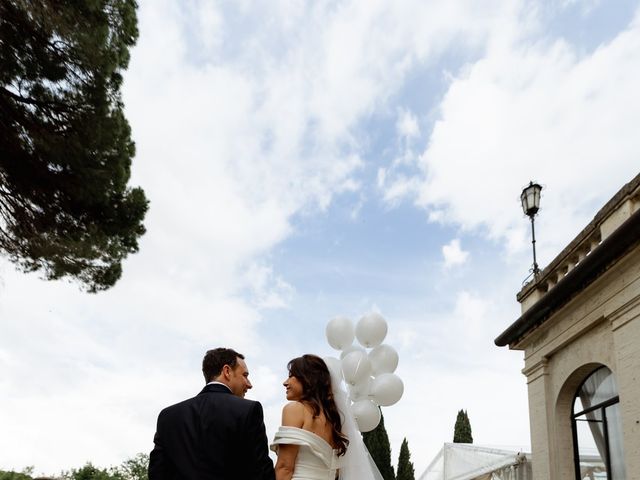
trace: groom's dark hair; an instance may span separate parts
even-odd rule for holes
[[[233,369],[237,366],[237,358],[244,359],[244,355],[241,354],[232,349],[222,347],[207,351],[203,359],[202,368],[203,373],[206,382],[212,381],[215,378],[220,375],[224,365],[228,365]]]

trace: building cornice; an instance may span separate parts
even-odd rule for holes
[[[527,298],[537,292],[540,296],[521,316],[499,336],[494,341],[499,346],[513,345],[544,322],[557,310],[596,279],[619,259],[640,242],[640,210],[636,210],[623,223],[613,230],[602,233],[607,221],[624,202],[635,197],[640,186],[640,174],[618,192],[598,213],[594,219],[551,263],[536,279],[524,287],[518,295],[518,300],[523,303]],[[572,258],[579,251],[583,252],[583,256]]]

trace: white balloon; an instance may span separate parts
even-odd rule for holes
[[[366,379],[371,374],[371,364],[366,353],[359,351],[354,351],[349,353],[343,358],[341,362],[343,377],[348,384],[354,385]]]
[[[368,348],[379,346],[387,335],[387,324],[384,318],[380,314],[373,312],[362,317],[358,322],[355,329],[355,334],[360,344]]]
[[[359,382],[354,385],[350,385],[348,389],[349,391],[349,398],[353,401],[357,401],[363,399],[369,399],[370,394],[373,380],[373,377],[366,377],[363,381]]]
[[[374,375],[385,373],[393,373],[397,367],[399,359],[398,354],[394,348],[386,344],[381,344],[370,351],[368,355],[372,365],[372,370]]]
[[[361,345],[351,345],[342,350],[340,357],[341,361],[345,356],[354,351],[359,351],[365,353],[367,353],[366,352],[365,348],[360,346]]]
[[[358,428],[361,432],[367,432],[376,428],[380,421],[381,417],[380,409],[370,400],[360,400],[353,403],[352,407],[352,411],[355,417]]]
[[[404,391],[404,386],[402,380],[396,375],[392,373],[384,373],[375,377],[372,386],[372,393],[374,401],[379,405],[384,406],[389,406],[398,402],[402,396]]]
[[[341,350],[352,344],[354,339],[354,329],[352,321],[345,317],[336,317],[328,322],[325,333],[328,342],[331,347],[337,350]]]
[[[338,358],[330,356],[323,357],[323,359],[327,366],[331,375],[332,381],[336,380],[338,384],[342,379],[342,371],[341,362]]]

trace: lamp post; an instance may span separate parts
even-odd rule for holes
[[[524,213],[531,219],[532,236],[533,258],[533,270],[534,278],[537,278],[540,271],[536,259],[534,218],[539,209],[540,203],[540,195],[542,188],[542,186],[531,181],[529,185],[523,189],[520,197]]]

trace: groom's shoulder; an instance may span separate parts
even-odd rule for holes
[[[207,403],[226,404],[239,409],[244,410],[263,409],[259,401],[243,398],[227,393],[217,393],[204,390],[194,396],[164,408],[163,412],[167,411],[167,412],[179,410],[193,406],[196,404]]]
[[[260,418],[264,415],[262,406],[260,402],[255,400],[247,399],[231,395],[226,395],[223,401],[227,404],[225,408],[229,413],[234,412],[235,415]]]
[[[189,407],[196,400],[197,396],[189,398],[173,404],[166,407],[161,410],[160,414],[168,414],[182,410]]]
[[[251,410],[257,408],[262,408],[262,407],[259,401],[238,397],[234,395],[226,395],[225,400],[229,402],[229,403],[242,409]]]

